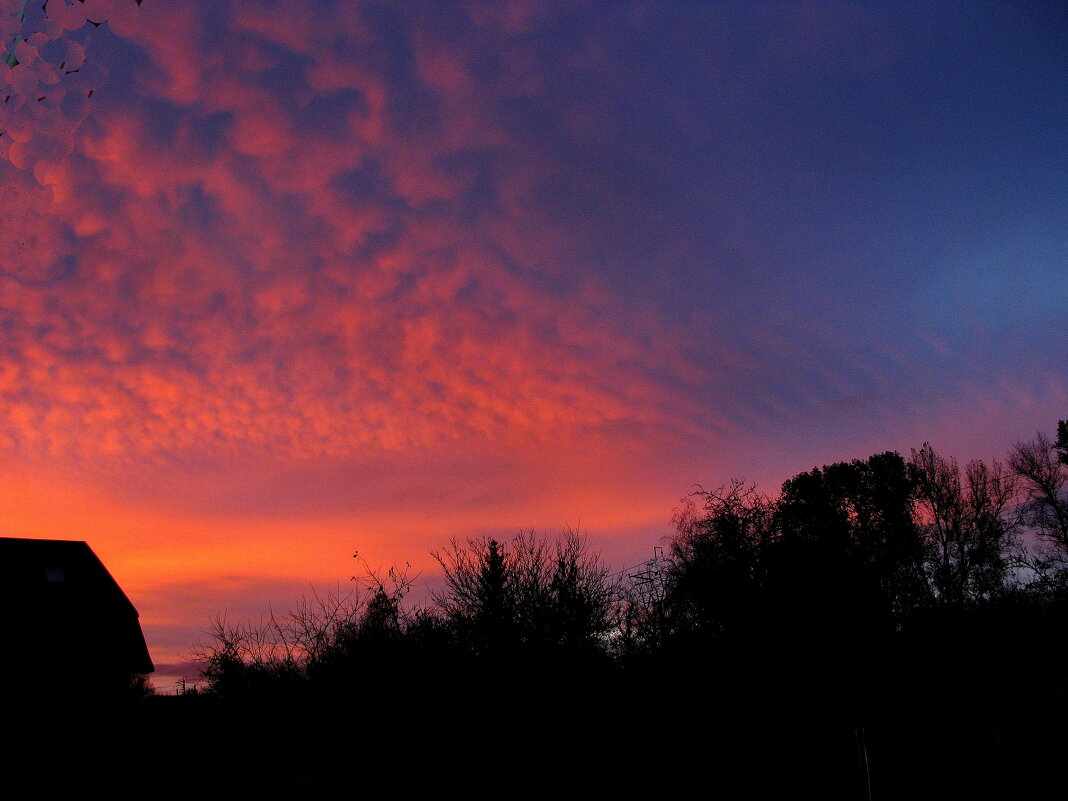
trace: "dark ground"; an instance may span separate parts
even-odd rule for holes
[[[228,701],[210,696],[157,696],[121,706],[18,699],[8,720],[4,772],[13,787],[21,782],[59,794],[99,788],[107,792],[170,798],[256,797],[368,794],[402,798],[417,793],[454,791],[478,797],[575,793],[738,798],[780,798],[808,794],[818,798],[873,799],[1040,798],[1062,794],[1068,686],[1007,680],[982,692],[973,686],[957,699],[945,691],[960,677],[933,677],[856,707],[819,682],[771,694],[743,681],[733,691],[705,692],[691,687],[697,676],[681,674],[517,685],[506,677],[470,683],[428,681],[402,696],[387,682],[341,699],[301,695],[269,703]]]

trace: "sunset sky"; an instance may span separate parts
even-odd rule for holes
[[[743,476],[772,491],[787,477],[820,464],[931,444],[960,459],[1002,457],[1011,444],[1068,417],[1068,9],[1061,3],[411,2],[180,0],[86,0],[93,26],[54,26],[0,78],[28,97],[0,112],[0,531],[0,535],[88,540],[136,605],[160,675],[171,678],[215,613],[237,620],[288,607],[311,588],[347,588],[356,548],[374,566],[410,561],[421,585],[435,578],[430,552],[455,537],[581,527],[615,568],[642,561],[670,530],[671,510],[689,490]],[[54,63],[82,57],[87,65],[50,83]],[[6,45],[20,4],[2,0]]]

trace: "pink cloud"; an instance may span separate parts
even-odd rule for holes
[[[46,250],[78,254],[74,275],[57,286],[19,289],[20,326],[46,325],[45,352],[20,354],[29,365],[53,364],[58,383],[14,386],[22,373],[10,370],[9,392],[30,397],[38,409],[61,405],[70,411],[44,424],[29,413],[0,422],[9,437],[89,457],[96,451],[130,456],[228,451],[301,456],[439,447],[474,437],[489,442],[556,441],[618,421],[662,422],[672,399],[634,364],[647,350],[612,319],[595,287],[566,301],[511,274],[508,260],[531,261],[516,237],[505,239],[461,223],[448,207],[470,188],[469,179],[441,171],[440,158],[481,145],[519,150],[475,101],[463,61],[441,41],[416,37],[421,78],[442,93],[441,128],[413,136],[390,121],[393,87],[343,54],[336,63],[319,50],[306,72],[304,103],[342,87],[359,90],[370,112],[354,124],[352,141],[293,129],[302,112],[250,80],[273,64],[249,56],[248,34],[304,53],[329,22],[284,24],[252,7],[237,6],[226,18],[237,41],[205,59],[196,47],[197,11],[158,8],[137,36],[163,77],[145,85],[181,107],[172,138],[154,141],[148,120],[134,106],[97,108],[94,125],[81,135],[78,160],[52,177],[57,199],[45,214],[55,224]],[[229,114],[228,147],[206,158],[191,139],[194,118],[220,113]],[[371,163],[379,165],[383,183],[360,204],[328,188]],[[210,228],[177,219],[183,206],[211,203]],[[518,199],[531,176],[515,170],[500,179]],[[367,34],[358,26],[336,28],[356,45]],[[388,242],[363,256],[359,250],[383,235]],[[447,204],[440,213],[420,211],[435,203]]]

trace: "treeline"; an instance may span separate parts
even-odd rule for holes
[[[404,570],[362,571],[362,592],[350,599],[313,598],[289,615],[253,625],[214,621],[210,642],[198,651],[210,697],[257,705],[293,702],[356,710],[387,730],[402,721],[446,723],[449,740],[435,747],[455,756],[458,742],[490,750],[516,741],[544,757],[544,742],[606,758],[622,738],[665,747],[678,759],[710,760],[738,775],[758,774],[772,761],[820,783],[825,796],[924,795],[913,785],[942,770],[942,789],[981,795],[987,790],[1042,786],[1029,766],[1057,756],[1066,743],[1053,724],[1068,710],[1068,669],[1064,635],[1068,614],[1068,423],[1061,421],[1054,441],[1042,434],[1011,448],[1006,461],[958,463],[926,445],[905,457],[893,451],[813,469],[790,478],[773,497],[742,481],[692,493],[674,513],[672,536],[645,566],[613,575],[576,531],[548,540],[526,531],[506,541],[487,537],[452,543],[434,555],[444,576],[440,591],[425,605],[408,604],[409,580]],[[877,753],[875,778],[868,758]]]
[[[925,445],[906,458],[893,451],[817,468],[788,479],[774,498],[737,479],[717,490],[693,492],[676,511],[666,553],[639,569],[614,576],[575,531],[550,541],[526,531],[505,542],[489,537],[451,544],[436,554],[445,585],[428,606],[406,605],[407,575],[392,568],[385,577],[365,569],[362,594],[352,599],[313,599],[286,617],[257,625],[214,622],[211,643],[198,651],[211,692],[230,694],[319,682],[342,686],[350,675],[369,670],[395,672],[412,661],[499,665],[512,661],[624,668],[675,658],[715,657],[720,667],[737,662],[751,672],[762,673],[754,658],[801,647],[819,663],[928,636],[941,627],[958,632],[978,623],[995,625],[999,615],[1040,617],[1064,605],[1068,594],[1068,429],[1062,420],[1055,442],[1041,434],[1012,448],[1006,463],[974,461],[962,466]],[[775,663],[776,673],[804,674],[806,666]]]
[[[355,579],[360,589],[348,596],[311,597],[283,618],[231,625],[221,618],[212,623],[210,643],[196,652],[210,693],[234,697],[297,692],[306,687],[322,688],[335,698],[366,692],[366,681],[395,684],[418,673],[440,676],[481,673],[485,680],[501,671],[565,662],[573,669],[608,666],[618,638],[623,584],[619,576],[613,576],[579,534],[570,530],[551,542],[531,531],[520,533],[506,543],[487,536],[461,544],[454,540],[434,555],[443,572],[444,588],[429,605],[417,606],[404,602],[412,585],[406,572],[393,567],[383,576],[370,569],[357,553],[363,571]]]

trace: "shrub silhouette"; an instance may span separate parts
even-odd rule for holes
[[[605,660],[609,636],[617,629],[618,585],[578,532],[568,531],[552,542],[530,531],[517,534],[506,546],[493,538],[472,539],[461,545],[454,540],[446,550],[434,554],[444,573],[445,587],[427,607],[411,607],[403,602],[411,584],[405,572],[391,569],[384,581],[367,568],[356,593],[343,597],[312,598],[281,619],[271,615],[257,623],[230,624],[221,617],[213,621],[208,642],[195,652],[210,690],[219,695],[290,694],[309,684],[335,696],[362,692],[369,680],[391,686],[434,674],[456,678],[474,662],[498,664],[504,660],[532,675],[538,665],[566,660],[573,666]]]

